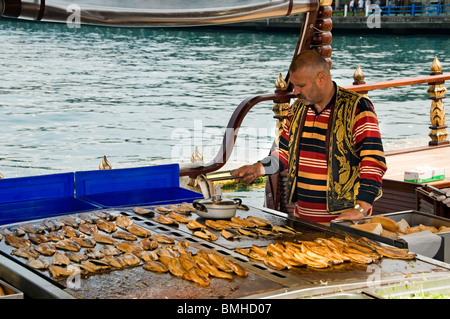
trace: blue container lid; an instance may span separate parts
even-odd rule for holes
[[[200,193],[178,187],[169,187],[167,188],[158,188],[143,190],[137,190],[94,194],[87,196],[81,196],[80,199],[90,202],[96,205],[100,205],[104,208],[114,208],[132,206],[146,206],[151,205],[174,204],[186,201],[187,202],[191,202],[194,200],[203,198],[202,194]]]
[[[74,173],[57,174],[3,179],[0,180],[0,225],[8,224],[59,215],[101,208],[101,206],[74,198]]]
[[[104,193],[144,190],[160,188],[175,187],[179,186],[179,164],[162,165],[143,167],[105,170],[85,171],[75,172],[75,191],[76,197],[86,196]]]
[[[42,199],[16,202],[4,203],[0,204],[0,225],[15,223],[51,217],[73,213],[88,211],[101,208],[100,206],[78,199],[71,197],[61,197],[63,198]]]
[[[190,201],[204,197],[199,193],[179,187],[179,164],[163,165],[122,169],[87,171],[75,172],[75,187],[76,197],[95,204],[100,205],[105,208],[119,207],[135,205],[150,205],[158,203],[174,203],[184,201]]]
[[[74,195],[74,173],[65,173],[61,174],[44,175],[36,176],[0,179],[0,204],[3,203],[20,202],[25,201],[56,198],[73,197]]]

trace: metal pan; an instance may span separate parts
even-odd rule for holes
[[[238,207],[242,205],[242,200],[238,198],[230,199],[225,199],[220,196],[222,195],[213,195],[211,199],[197,200],[193,201],[193,205],[196,209],[195,213],[201,217],[209,219],[228,219],[236,215],[236,211]]]

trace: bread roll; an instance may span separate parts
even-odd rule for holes
[[[438,229],[436,227],[432,226],[427,226],[422,224],[421,223],[418,227],[420,231],[424,231],[428,230],[432,232],[433,233],[437,233],[438,231]]]
[[[388,230],[384,229],[383,228],[381,235],[381,236],[389,238],[395,240],[393,239],[398,239],[399,235],[395,232],[392,232]]]
[[[446,226],[442,226],[438,229],[438,233],[446,232],[450,232],[450,227]]]
[[[366,223],[362,224],[352,225],[351,227],[364,231],[372,233],[379,235],[381,235],[383,228],[381,224],[379,223]]]
[[[380,223],[384,229],[389,230],[387,231],[395,232],[397,231],[399,227],[395,221],[391,219],[384,216],[373,216],[370,220],[371,223]]]
[[[406,234],[407,231],[410,226],[408,222],[404,219],[403,219],[398,222],[397,221],[398,228],[397,232],[401,233]]]
[[[408,228],[406,234],[410,234],[415,233],[423,231],[419,229],[419,226],[414,226],[416,227],[412,227]]]

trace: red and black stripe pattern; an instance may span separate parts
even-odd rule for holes
[[[309,106],[307,112],[303,130],[301,134],[301,141],[297,185],[297,202],[295,214],[299,217],[318,222],[328,222],[334,219],[337,215],[330,214],[327,210],[327,156],[325,148],[327,130],[334,103],[334,98],[322,112],[318,113],[313,106]],[[383,176],[386,170],[383,147],[376,114],[372,105],[368,99],[362,98],[356,108],[353,126],[353,141],[355,149],[360,158],[360,186],[357,199],[372,204],[380,190]],[[279,148],[272,152],[270,156],[262,160],[268,174],[287,169],[289,157],[288,150],[291,117],[289,115],[280,137]]]

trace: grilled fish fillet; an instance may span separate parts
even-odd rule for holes
[[[136,241],[138,237],[126,231],[116,231],[116,232],[112,234],[112,237],[117,239],[121,239],[131,241]]]
[[[215,230],[219,231],[223,230],[227,228],[226,226],[218,222],[213,220],[212,220],[209,219],[205,220],[206,227],[207,226]]]
[[[196,221],[192,220],[190,220],[186,225],[188,229],[193,230],[205,230],[206,228],[206,226]]]
[[[172,212],[171,212],[167,214],[167,217],[172,219],[179,223],[186,224],[190,222],[191,220],[178,213]]]
[[[187,273],[180,263],[178,258],[171,258],[167,266],[170,273],[175,276],[179,278],[187,278]]]
[[[209,263],[219,269],[226,272],[233,272],[233,270],[227,262],[227,259],[218,255],[219,254],[213,253],[207,253]]]
[[[23,248],[23,247],[21,248],[13,249],[11,253],[14,255],[25,258],[30,259],[30,258],[35,259],[39,257],[39,252],[32,247],[28,248]]]
[[[144,250],[153,250],[157,248],[158,246],[158,242],[155,240],[150,239],[152,238],[145,238],[140,241],[139,240],[139,244],[143,247]]]
[[[70,239],[77,244],[82,247],[92,248],[96,246],[96,241],[90,238],[81,238],[75,237]]]
[[[133,212],[134,212],[140,215],[144,215],[154,213],[153,210],[140,207],[133,207]]]
[[[47,256],[51,256],[55,253],[57,249],[55,245],[56,244],[48,243],[43,243],[36,246],[35,247],[38,252],[43,255]]]
[[[83,233],[77,229],[76,229],[71,226],[68,226],[66,225],[62,227],[62,231],[66,238],[67,237],[84,237],[84,233]]]
[[[246,277],[248,276],[248,272],[247,269],[246,269],[237,263],[233,261],[229,260],[228,259],[228,264],[231,269],[232,269],[235,274],[242,277]]]
[[[416,257],[416,254],[412,253],[410,253],[408,249],[404,249],[390,246],[384,246],[380,245],[375,242],[364,237],[360,239],[362,241],[368,245],[373,249],[379,254],[384,257],[386,257],[396,259],[405,259],[407,260],[412,259]]]
[[[205,287],[209,286],[210,282],[210,278],[206,275],[205,277],[204,273],[206,273],[202,270],[196,267],[194,267],[187,271],[186,279],[190,280],[200,285],[201,286]]]
[[[44,225],[35,224],[23,223],[25,224],[21,224],[17,227],[19,228],[25,232],[28,233],[34,233],[34,234],[38,233],[42,233],[44,232],[46,228]]]
[[[168,225],[177,224],[177,222],[171,218],[163,215],[158,215],[152,218],[152,220],[159,223]]]
[[[273,269],[278,270],[290,269],[291,267],[291,265],[290,265],[281,258],[280,257],[270,256],[266,256],[263,261],[266,266]]]
[[[78,263],[84,260],[87,260],[88,256],[84,255],[80,253],[76,252],[66,251],[65,254],[69,259],[70,260],[74,262]]]
[[[125,229],[133,224],[133,220],[123,215],[120,215],[116,217],[115,222],[116,226],[120,228]]]
[[[91,234],[93,241],[94,239],[97,243],[108,244],[112,244],[115,242],[114,239],[107,235],[101,234],[96,232]]]
[[[230,280],[234,277],[229,273],[221,271],[212,265],[207,262],[203,261],[198,261],[200,262],[197,262],[198,267],[209,274],[209,275],[214,277],[226,279],[230,279]]]
[[[143,251],[137,255],[139,258],[145,262],[154,261],[158,260],[159,258],[158,254],[154,251]]]
[[[6,234],[5,236],[5,240],[7,244],[12,246],[16,248],[27,248],[31,247],[31,243],[29,240],[22,237],[19,237],[13,234]]]
[[[231,216],[231,221],[234,223],[238,224],[242,227],[248,227],[250,228],[257,227],[257,224],[247,219],[243,219],[238,217],[233,216],[232,218]]]
[[[120,250],[126,252],[132,253],[134,254],[138,254],[143,251],[143,248],[139,244],[131,242],[114,242],[114,246]]]
[[[82,225],[81,223],[78,229],[85,234],[90,235],[93,233],[94,233],[98,232],[98,228],[97,225],[89,223],[83,223]]]
[[[66,255],[59,252],[57,252],[53,255],[53,259],[52,264],[55,265],[64,266],[68,266],[71,262],[69,258]]]
[[[141,260],[134,254],[128,252],[121,256],[116,257],[124,261],[124,263],[128,266],[135,266],[139,264],[140,264]]]
[[[55,247],[59,249],[67,250],[72,251],[80,251],[82,247],[75,242],[69,239],[63,239],[65,240],[61,240],[55,243]]]
[[[29,259],[26,264],[27,265],[35,269],[41,270],[45,270],[46,269],[50,266],[50,262],[47,259],[43,258],[40,258],[36,259]]]
[[[96,220],[96,224],[100,230],[105,231],[103,232],[111,233],[115,231],[116,231],[116,224],[113,223],[115,222],[108,221],[102,218],[100,218]]]
[[[70,276],[76,273],[76,267],[70,267],[72,268],[67,267],[63,267],[55,265],[50,265],[48,268],[48,269],[50,273],[53,278],[66,277]]]
[[[151,232],[145,228],[135,224],[132,224],[125,229],[132,234],[137,236],[139,237],[143,237],[143,238],[151,236]]]
[[[39,244],[43,243],[48,242],[52,239],[51,238],[48,234],[38,234],[28,233],[28,239],[34,244]]]
[[[148,261],[143,264],[143,268],[145,269],[153,272],[166,273],[169,271],[167,267],[165,265],[158,261]]]
[[[176,241],[175,240],[173,237],[160,233],[157,234],[150,237],[159,243],[164,244],[172,244]]]
[[[245,219],[248,221],[255,224],[259,227],[272,227],[272,224],[268,221],[262,218],[257,217],[253,216],[249,216]]]

